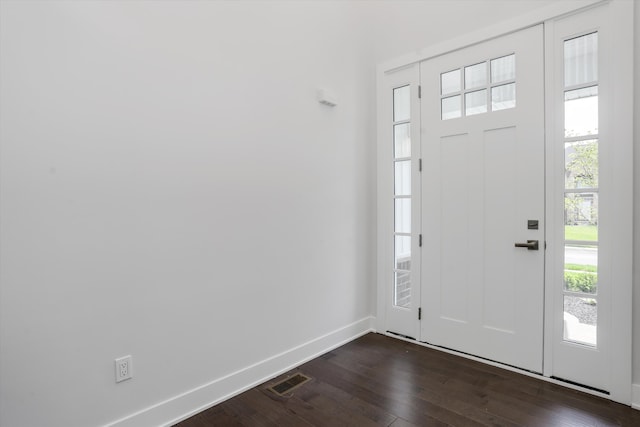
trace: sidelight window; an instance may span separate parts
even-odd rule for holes
[[[564,41],[564,142],[565,164],[564,215],[564,285],[563,289],[564,307],[564,340],[591,346],[597,346],[598,284],[598,227],[599,199],[598,74],[598,33],[594,32]]]
[[[395,306],[407,308],[411,305],[411,196],[411,173],[412,169],[410,128],[411,124],[410,97],[410,85],[393,89],[393,137],[394,197],[394,288],[393,302]]]

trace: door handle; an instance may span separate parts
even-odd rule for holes
[[[515,243],[515,247],[523,247],[528,249],[529,250],[539,250],[539,241],[537,240],[527,240],[527,243]]]

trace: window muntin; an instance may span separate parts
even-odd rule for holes
[[[515,54],[511,54],[474,64],[467,65],[457,69],[448,71],[440,74],[440,81],[441,93],[440,100],[442,120],[447,120],[513,108],[516,106],[515,60]]]

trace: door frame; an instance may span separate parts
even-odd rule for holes
[[[556,323],[553,316],[554,298],[554,280],[550,275],[559,256],[550,244],[545,259],[545,296],[544,365],[543,376],[528,374],[549,381],[605,397],[624,404],[631,404],[632,374],[632,299],[633,237],[630,231],[633,227],[633,38],[628,36],[633,30],[633,3],[619,0],[585,0],[579,8],[573,3],[557,2],[523,16],[445,41],[411,54],[377,65],[377,78],[378,132],[377,137],[378,158],[377,291],[376,331],[387,332],[386,310],[393,245],[389,232],[389,224],[393,223],[393,211],[391,203],[385,203],[392,189],[393,176],[385,165],[391,161],[389,154],[389,139],[385,129],[386,112],[384,105],[389,77],[392,73],[417,66],[419,62],[541,23],[545,25],[545,32],[552,27],[554,20],[570,14],[576,14],[594,7],[607,6],[608,19],[617,42],[615,50],[611,52],[609,60],[613,62],[613,79],[609,88],[616,107],[615,124],[610,135],[617,145],[609,160],[611,167],[610,173],[616,189],[609,202],[616,206],[614,225],[608,232],[612,234],[611,250],[617,254],[611,261],[615,291],[611,295],[612,314],[611,319],[611,386],[608,395],[552,379],[553,329]],[[546,92],[545,119],[555,121],[556,108],[550,100],[555,99]],[[553,207],[553,196],[547,184],[546,207],[547,215]],[[553,216],[547,216],[547,231],[558,229]],[[553,122],[547,122],[546,138],[547,150],[552,140],[548,135]],[[549,69],[550,65],[546,65],[545,82],[549,81]],[[552,59],[547,52],[544,59],[548,63]],[[545,46],[548,50],[550,41],[545,36]],[[513,370],[527,374],[523,371],[495,364]],[[547,165],[547,174],[554,165]],[[553,85],[545,83],[548,90]],[[482,360],[468,355],[471,359]]]

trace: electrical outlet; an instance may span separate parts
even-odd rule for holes
[[[115,371],[116,383],[132,378],[133,374],[132,360],[132,356],[128,355],[129,356],[122,357],[115,360]]]

